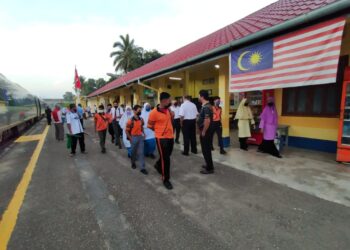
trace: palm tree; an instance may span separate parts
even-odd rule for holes
[[[113,63],[114,66],[116,71],[121,70],[125,73],[126,73],[133,69],[132,62],[134,58],[136,49],[136,47],[134,44],[134,39],[130,39],[129,35],[127,33],[125,37],[121,35],[120,36],[121,41],[118,41],[113,44],[113,48],[117,48],[117,51],[113,51],[110,55],[110,57],[115,57]]]

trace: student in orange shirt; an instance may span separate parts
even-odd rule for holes
[[[100,104],[98,108],[98,113],[96,113],[94,117],[95,125],[95,129],[98,133],[100,141],[101,151],[102,153],[106,153],[105,142],[106,138],[106,134],[109,122],[110,122],[110,119],[108,115],[104,113],[104,105]]]
[[[131,158],[132,168],[136,170],[136,160],[138,159],[140,163],[140,172],[145,175],[149,174],[145,168],[144,155],[144,139],[145,137],[143,129],[144,122],[142,118],[140,117],[141,115],[141,107],[140,105],[136,105],[133,107],[134,115],[131,119],[129,119],[126,125],[126,130],[125,130],[127,137],[131,144]]]
[[[215,97],[214,101],[213,112],[212,131],[212,135],[214,138],[215,133],[217,134],[219,146],[220,148],[220,154],[226,154],[226,150],[225,152],[223,145],[222,132],[222,125],[221,121],[222,109],[220,106],[220,97]],[[213,144],[212,146],[212,150],[214,150]]]
[[[155,132],[156,141],[159,154],[160,158],[155,165],[156,170],[161,174],[162,174],[164,186],[169,190],[173,188],[173,187],[170,181],[170,157],[173,150],[174,140],[173,128],[172,124],[173,116],[173,112],[169,108],[171,104],[171,97],[169,93],[163,92],[160,95],[160,104],[156,105],[158,106],[152,110],[149,116],[148,123],[148,127]]]

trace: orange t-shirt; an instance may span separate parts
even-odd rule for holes
[[[155,133],[155,137],[161,139],[172,139],[174,138],[172,122],[172,115],[169,109],[161,109],[157,107],[150,112],[148,120],[148,128],[152,129]]]
[[[221,109],[222,108],[218,107],[213,106],[213,121],[220,121],[221,119]]]
[[[102,131],[107,129],[108,127],[109,120],[107,115],[103,114],[95,114],[94,121],[95,119],[96,129],[98,131]]]
[[[126,131],[130,133],[130,135],[135,136],[139,136],[143,134],[142,129],[143,125],[143,121],[140,119],[137,120],[133,118],[132,118],[128,120],[126,127]],[[132,125],[133,122],[133,127]]]

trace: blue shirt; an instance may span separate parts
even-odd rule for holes
[[[82,107],[78,106],[77,107],[77,112],[79,116],[80,120],[81,119],[83,118],[83,114],[84,112]]]

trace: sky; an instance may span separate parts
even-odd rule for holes
[[[10,80],[19,84],[34,94],[42,98],[61,98],[66,91],[73,91],[74,68],[76,64],[79,74],[89,78],[109,78],[105,73],[114,72],[113,61],[109,56],[113,49],[112,44],[119,39],[119,35],[129,34],[134,39],[136,44],[146,49],[156,49],[162,53],[169,53],[181,47],[232,23],[276,1],[274,0],[246,0],[242,1],[232,0],[139,0],[49,0],[0,0],[0,73],[4,74]]]

